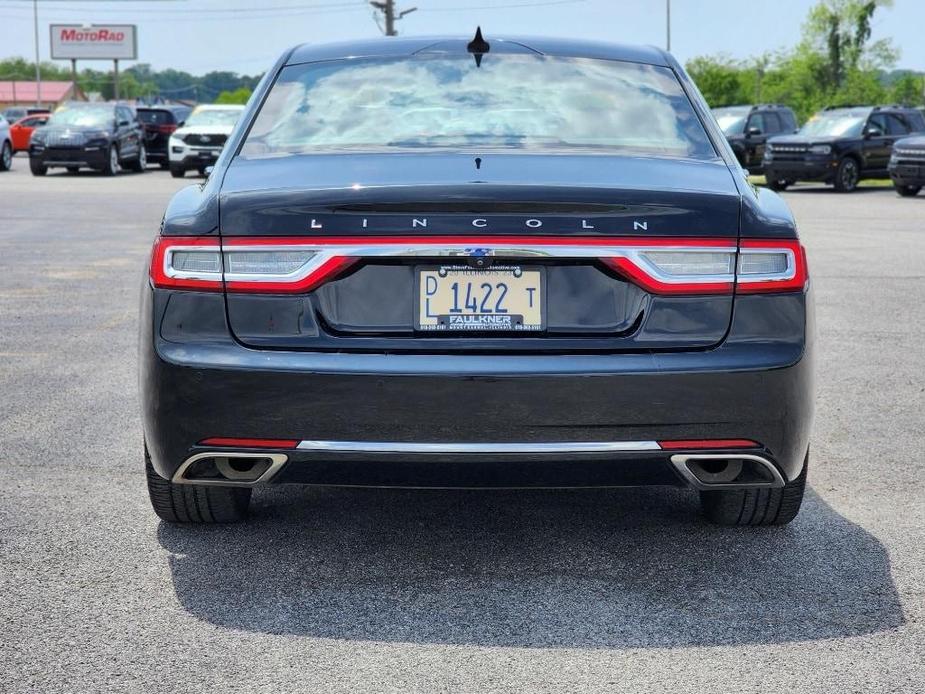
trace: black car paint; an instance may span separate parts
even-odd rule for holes
[[[571,441],[747,437],[761,442],[788,480],[799,475],[807,449],[812,412],[813,313],[810,291],[767,296],[724,297],[729,317],[715,344],[659,350],[650,345],[616,347],[610,337],[583,353],[572,348],[539,352],[499,341],[486,354],[479,340],[470,354],[444,342],[436,351],[417,345],[404,353],[372,336],[349,348],[303,350],[279,342],[261,349],[255,335],[233,333],[228,316],[264,327],[267,307],[252,296],[233,306],[224,295],[154,289],[146,279],[142,294],[140,361],[145,436],[156,471],[168,479],[202,439],[212,436],[418,441]],[[514,183],[514,163],[501,154],[482,154],[478,170],[471,156],[414,159],[439,179],[431,188],[409,178],[408,168],[371,161],[375,186],[353,185],[358,180],[342,176],[360,160],[334,154],[309,172],[294,158],[276,161],[290,176],[277,177],[271,167],[234,159],[257,109],[280,69],[288,63],[341,57],[344,47],[302,47],[284,55],[264,77],[206,182],[180,190],[167,208],[159,233],[171,236],[247,233],[305,234],[312,215],[352,203],[417,205],[460,197],[477,208],[508,205],[515,190],[524,193],[516,202],[576,202],[574,181],[626,179],[619,203],[646,208],[654,227],[667,222],[666,205],[680,218],[699,203],[701,214],[688,217],[701,233],[747,238],[796,238],[795,222],[779,195],[749,185],[726,141],[683,69],[672,57],[656,49],[634,49],[542,39],[525,42],[540,53],[659,63],[675,70],[719,155],[718,162],[670,162],[654,157],[626,158],[621,164],[589,156],[582,170],[566,156],[539,157],[527,171],[545,184],[532,190]],[[523,478],[525,456],[501,455],[477,466],[462,467],[452,455],[428,459],[437,466],[424,469],[417,458],[399,460],[354,454],[324,457],[297,451],[279,481],[349,484],[448,485],[541,484],[682,484],[662,455],[607,454],[592,474],[586,462],[563,468],[561,461],[541,461],[531,479]],[[407,55],[423,49],[457,50],[466,43],[457,39],[399,39],[391,42],[349,43],[351,55]],[[580,204],[613,203],[604,185],[581,187]],[[662,227],[662,233],[694,234],[686,224]],[[323,181],[338,183],[321,199],[311,199]],[[279,216],[262,213],[270,197]],[[710,310],[703,296],[686,302]],[[292,305],[292,315],[305,315],[304,307]],[[503,474],[491,462],[510,465]],[[512,50],[524,50],[524,44],[512,41]],[[279,188],[279,180],[296,181]]]
[[[791,182],[800,181],[812,181],[833,182],[839,163],[848,157],[858,162],[860,179],[889,179],[888,164],[891,150],[895,142],[905,136],[885,133],[875,134],[869,131],[872,119],[878,116],[897,116],[903,119],[912,132],[925,131],[925,119],[916,109],[895,107],[872,107],[864,126],[862,135],[857,137],[838,137],[812,136],[797,134],[777,137],[769,139],[763,163],[766,177],[770,180]],[[813,154],[809,148],[817,146],[830,146],[831,152],[827,154]],[[797,152],[776,152],[771,150],[777,146],[794,148],[802,150]]]
[[[902,138],[894,144],[888,168],[890,176],[896,186],[911,189],[925,186],[925,136]]]
[[[160,163],[163,168],[168,160],[168,145],[170,133],[162,130],[160,126],[171,126],[175,129],[182,126],[191,111],[191,107],[170,105],[160,105],[148,107],[138,107],[137,113],[143,128],[148,161]],[[145,123],[144,112],[155,112],[163,114],[164,123]]]
[[[67,132],[79,135],[87,133],[98,133],[102,130],[97,126],[81,126],[75,125],[59,126],[55,124],[53,114],[51,119],[41,130],[41,144],[37,143],[34,135],[30,143],[29,152],[31,164],[47,168],[82,166],[103,170],[108,164],[110,147],[117,148],[119,163],[137,161],[144,141],[142,126],[135,115],[128,107],[113,103],[112,107],[111,127],[104,136],[94,138],[91,143],[82,139],[79,144],[69,145],[61,144],[51,147],[45,145],[49,140]],[[79,104],[73,108],[82,108]]]
[[[764,173],[763,162],[766,144],[770,138],[784,134],[796,132],[796,117],[792,110],[787,107],[773,104],[749,105],[750,110],[742,133],[728,135],[727,139],[741,166],[753,175],[760,175]],[[767,114],[771,114],[772,118],[776,118],[779,126],[774,129],[761,128],[757,123],[758,119],[764,120]]]

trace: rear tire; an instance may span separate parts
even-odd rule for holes
[[[173,165],[169,165],[171,176],[175,178],[183,178],[185,175],[185,169],[182,167]]]
[[[857,161],[851,157],[845,157],[840,161],[835,174],[834,183],[835,190],[839,192],[853,192],[857,187],[860,177],[860,169]]]
[[[5,171],[10,170],[12,166],[13,155],[12,144],[8,141],[4,141],[2,147],[0,150],[0,171]]]
[[[165,521],[173,523],[225,523],[238,522],[246,519],[251,495],[251,488],[209,486],[203,485],[176,484],[161,477],[154,469],[147,451],[145,449],[145,466],[148,490],[152,506],[156,514]]]
[[[804,495],[808,468],[808,453],[801,472],[798,477],[781,488],[765,488],[755,489],[704,491],[700,494],[703,513],[713,523],[726,526],[758,526],[785,525],[794,519],[799,512]]]
[[[898,194],[903,197],[912,197],[916,196],[919,192],[923,186],[918,186],[902,185],[893,183]]]
[[[143,173],[147,167],[147,158],[145,146],[141,144],[138,154],[137,159],[132,162],[129,166],[131,170],[137,173]]]
[[[31,173],[35,176],[44,176],[47,174],[48,168],[40,163],[39,161],[30,158],[30,167]]]

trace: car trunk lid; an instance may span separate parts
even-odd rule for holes
[[[678,293],[640,285],[618,267],[598,259],[600,245],[651,246],[699,243],[735,247],[738,231],[739,195],[729,170],[721,161],[580,155],[391,153],[387,155],[337,154],[234,161],[223,180],[220,207],[222,243],[228,253],[248,244],[340,248],[332,257],[362,245],[376,257],[354,258],[349,271],[302,292],[248,291],[235,281],[226,281],[230,327],[243,343],[256,347],[317,350],[512,351],[601,351],[700,348],[717,344],[726,333],[731,315],[732,292]],[[481,322],[473,330],[425,330],[421,320],[423,282],[441,268],[465,266],[474,270],[478,285],[487,266],[533,271],[544,309],[540,328],[522,332],[496,331]]]

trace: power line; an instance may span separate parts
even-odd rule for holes
[[[92,10],[84,8],[64,7],[41,5],[43,10],[58,12],[78,12],[82,14],[86,14],[91,11],[102,14],[119,13],[130,13],[134,15],[141,13],[157,15],[178,15],[187,16],[192,15],[233,14],[237,15],[258,12],[295,12],[299,13],[310,12],[324,13],[339,10],[353,10],[360,9],[355,3],[341,2],[306,5],[283,5],[264,7],[238,8],[218,8],[214,9],[204,8],[161,9],[157,8],[142,8],[135,10],[120,8],[97,8]],[[16,11],[30,11],[27,7],[0,4],[0,9]],[[13,0],[4,0],[5,3]]]
[[[466,6],[443,8],[429,8],[425,11],[429,13],[448,12],[466,12],[474,10],[488,10],[518,8],[526,8],[574,4],[587,2],[587,0],[536,0],[528,2],[484,5]]]
[[[226,14],[230,13],[278,11],[305,10],[322,10],[348,8],[355,8],[357,3],[347,2],[330,2],[320,4],[276,5],[268,7],[236,8],[221,7],[217,8],[209,8],[205,7],[193,8],[162,9],[153,7],[141,7],[134,9],[103,7],[96,8],[70,7],[42,4],[41,9],[56,12],[79,12],[83,14],[90,12],[97,12],[109,14],[128,13],[135,15],[140,14],[181,14],[185,16],[192,14]],[[19,5],[6,5],[17,0],[3,0],[0,4],[0,8],[7,10],[22,11],[28,11],[30,8]],[[147,3],[151,0],[141,0]]]
[[[196,22],[221,22],[234,21],[242,19],[251,20],[271,19],[278,20],[282,18],[302,16],[316,16],[332,14],[343,14],[360,11],[364,9],[360,7],[318,10],[310,9],[290,11],[280,11],[267,13],[261,8],[255,8],[247,10],[241,10],[232,14],[212,15],[191,15]],[[146,25],[153,23],[176,22],[178,18],[190,17],[189,13],[184,13],[173,15],[168,15],[149,17],[145,17],[140,20]],[[2,18],[22,21],[31,20],[29,16],[19,15],[10,15],[0,14]]]

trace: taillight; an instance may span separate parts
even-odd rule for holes
[[[805,250],[798,240],[741,240],[737,271],[737,292],[742,294],[802,290],[808,281],[808,271]]]
[[[177,124],[163,124],[157,126],[157,131],[163,134],[171,134],[177,130]]]
[[[526,237],[520,236],[464,237],[436,236],[428,237],[227,237],[223,246],[214,238],[160,237],[155,244],[151,267],[152,283],[158,287],[219,291],[259,293],[306,293],[343,273],[351,265],[362,258],[446,258],[450,260],[482,255],[528,262],[532,259],[553,258],[598,260],[652,294],[684,295],[750,293],[800,290],[807,284],[806,253],[797,240],[743,240],[740,245],[729,239],[558,237]]]
[[[222,291],[222,282],[221,248],[218,238],[182,238],[158,237],[153,248],[150,269],[150,277],[154,287],[211,291]]]
[[[649,292],[657,294],[704,294],[731,293],[734,284],[736,248],[734,241],[692,240],[676,240],[669,244],[621,248],[618,255],[601,258],[605,263]]]
[[[354,262],[355,258],[329,255],[304,245],[282,244],[277,241],[273,247],[264,247],[261,239],[230,243],[222,249],[216,239],[173,237],[159,237],[155,243],[151,264],[151,279],[155,287],[201,290],[206,291],[221,291],[223,286],[231,292],[270,293],[306,293],[341,272]]]

